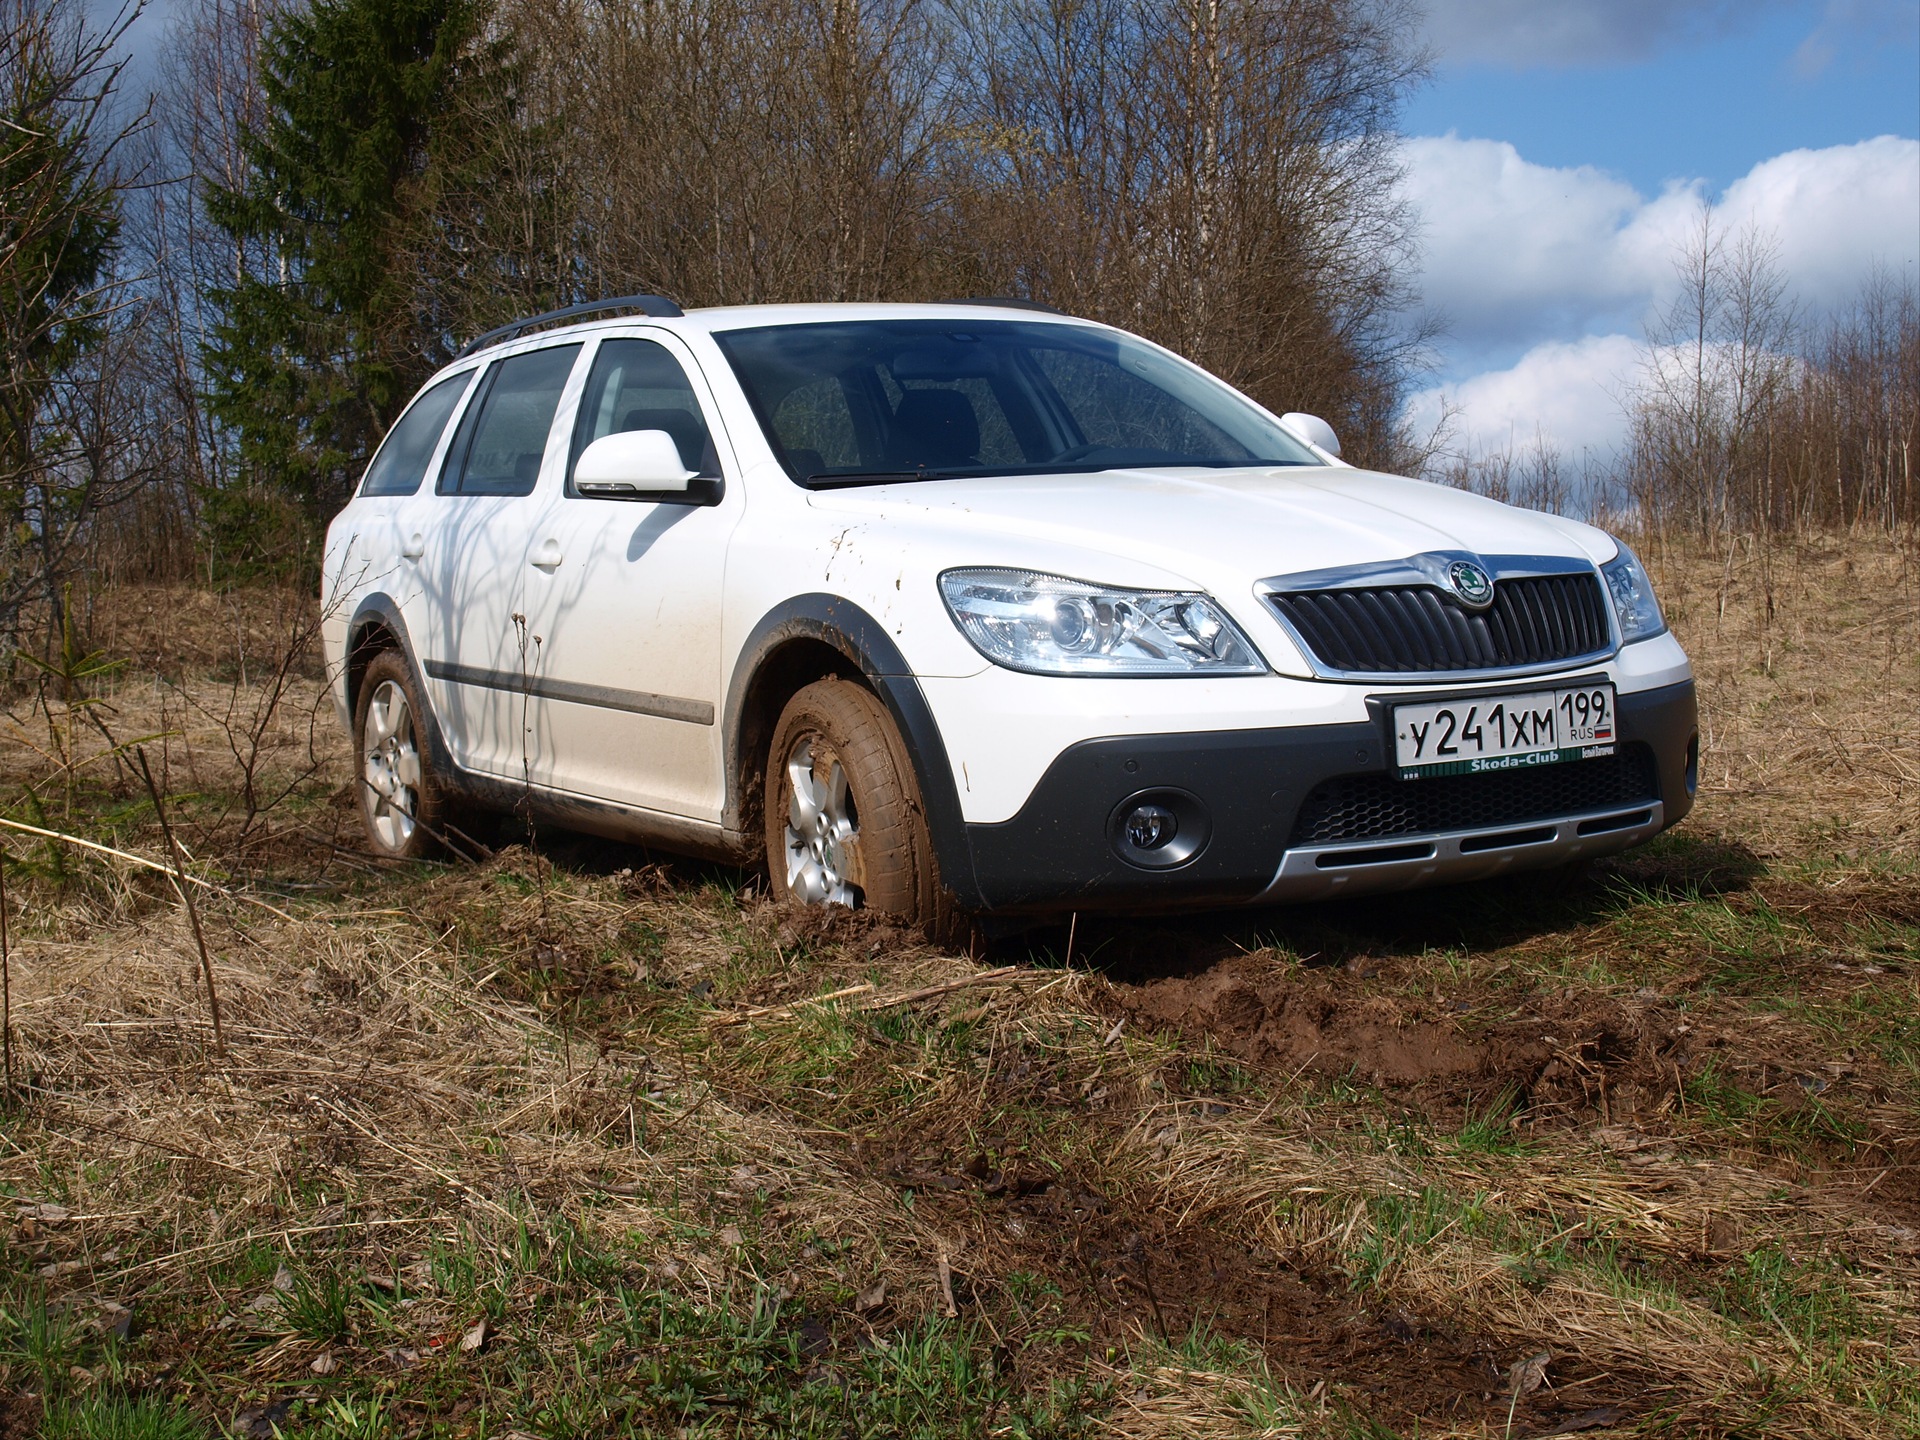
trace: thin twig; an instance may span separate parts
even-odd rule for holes
[[[826,994],[787,1004],[751,1007],[731,1012],[715,1013],[709,1017],[709,1023],[716,1025],[730,1025],[744,1023],[750,1020],[774,1016],[787,1018],[803,1006],[820,1006],[852,995],[871,993],[876,987],[870,982],[862,982]]]
[[[175,863],[176,886],[188,915],[198,954],[208,1000],[215,1051],[224,1056],[225,1046],[216,984],[208,948],[191,890],[185,882],[188,878],[180,847],[165,811],[158,787],[152,776],[143,746],[134,745],[134,754],[165,839]]]
[[[177,873],[172,866],[134,853],[72,835],[0,816],[0,826],[115,857],[174,878]],[[223,888],[191,874],[183,876],[190,883],[200,888],[218,892]]]
[[[206,880],[191,874],[182,875],[172,866],[138,854],[73,835],[0,816],[0,827],[10,829],[121,859],[167,876],[173,880],[183,878],[194,886],[267,911],[282,919],[296,923],[296,917],[258,898]]]
[[[993,983],[1011,978],[1022,973],[1024,967],[1017,965],[1007,965],[958,980],[926,987],[897,995],[879,997],[860,1006],[861,1010],[870,1012],[923,1001],[978,985]]]
[[[4,1055],[4,1090],[0,1090],[0,1094],[10,1099],[14,1088],[14,1073],[11,1020],[10,955],[5,877],[5,850],[0,848],[0,1050]]]
[[[179,1158],[227,1170],[250,1178],[256,1172],[161,1142],[133,1135],[83,1119],[69,1113],[64,1116],[64,1122],[77,1125],[86,1130],[135,1144],[160,1150]]]

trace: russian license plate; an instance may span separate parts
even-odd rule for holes
[[[1395,707],[1393,713],[1398,778],[1408,780],[1443,775],[1489,773],[1611,755],[1616,743],[1614,687],[1608,683]]]

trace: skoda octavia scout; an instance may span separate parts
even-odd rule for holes
[[[1180,357],[1123,331],[1013,303],[680,309],[655,297],[629,297],[540,316],[484,337],[426,384],[394,426],[326,540],[324,637],[338,709],[354,735],[369,842],[384,856],[416,856],[460,833],[474,809],[524,807],[569,827],[766,867],[777,896],[892,911],[929,924],[971,913],[1289,901],[1456,881],[1619,851],[1674,825],[1693,803],[1698,741],[1692,673],[1632,552],[1595,527],[1344,464],[1332,429],[1311,415],[1275,416]]]

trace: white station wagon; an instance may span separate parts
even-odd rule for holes
[[[328,532],[323,584],[326,660],[362,766],[361,807],[376,851],[410,857],[463,832],[465,810],[522,808],[571,828],[767,868],[775,895],[883,909],[936,925],[959,915],[1293,901],[1462,880],[1618,851],[1674,825],[1693,803],[1698,745],[1692,673],[1632,552],[1600,529],[1427,483],[1350,468],[1324,421],[1269,412],[1176,355],[1122,331],[1013,302],[680,309],[654,297],[631,297],[542,315],[483,337],[418,393]]]

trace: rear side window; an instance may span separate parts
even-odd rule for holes
[[[475,403],[469,407],[447,456],[440,489],[444,492],[468,495],[523,496],[533,491],[560,396],[582,346],[575,344],[522,353],[491,366]]]
[[[607,435],[626,431],[663,430],[673,439],[684,467],[706,478],[720,475],[717,457],[698,399],[680,363],[662,346],[653,341],[631,338],[606,340],[599,349],[580,405],[568,473],[588,444]]]
[[[362,496],[398,496],[415,494],[451,414],[475,372],[468,370],[440,381],[418,397],[392,429],[368,469],[361,491]]]

